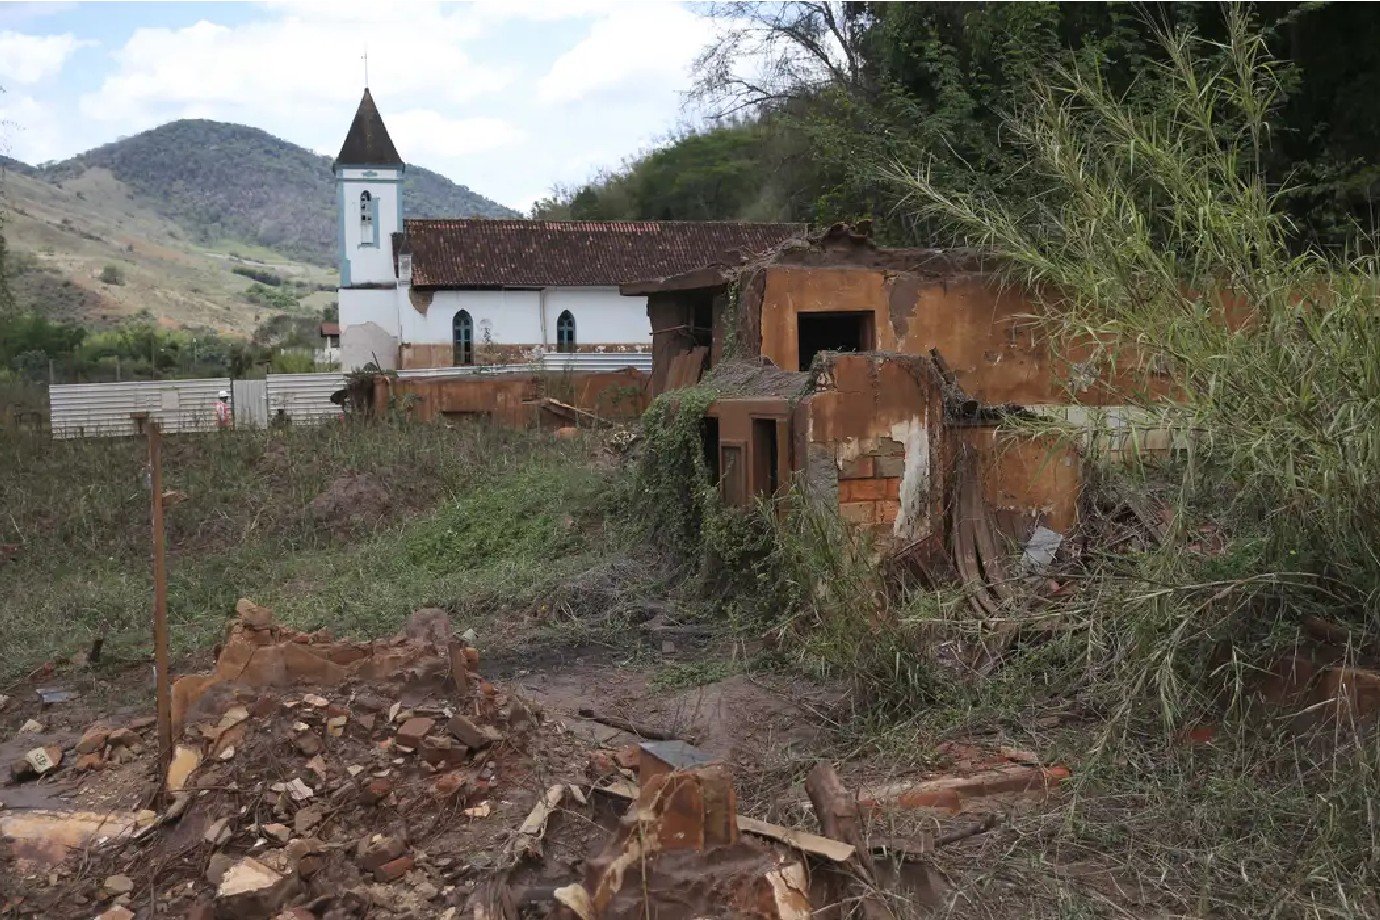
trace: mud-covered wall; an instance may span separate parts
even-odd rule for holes
[[[1007,526],[1019,520],[1023,525],[1016,537],[1023,538],[1038,524],[1067,535],[1078,520],[1078,503],[1083,483],[1083,461],[1078,451],[1068,443],[1052,438],[1035,438],[995,425],[973,426],[950,429],[957,442],[973,447],[978,460],[984,502]]]
[[[507,374],[479,377],[423,378],[375,378],[374,411],[385,411],[390,407],[406,409],[418,421],[434,421],[440,419],[486,418],[505,426],[526,428],[544,420],[537,399],[549,397],[607,418],[629,419],[638,417],[648,407],[647,375],[631,369],[613,372],[558,374]]]
[[[799,316],[805,313],[869,312],[876,351],[920,355],[937,349],[965,391],[983,403],[1032,405],[1069,402],[1069,385],[1073,383],[1079,403],[1095,405],[1123,402],[1134,383],[1128,373],[1113,377],[1104,371],[1091,377],[1077,365],[1087,354],[1055,354],[1029,318],[1037,308],[1025,291],[1002,284],[992,275],[965,271],[938,278],[926,273],[871,267],[777,265],[754,271],[761,280],[760,311],[753,309],[759,297],[744,297],[737,327],[749,349],[760,341],[760,353],[784,369],[799,369]]]
[[[947,465],[945,441],[943,383],[930,359],[896,355],[858,354],[832,357],[817,378],[817,391],[804,401],[812,465],[829,464],[826,469],[811,468],[806,477],[814,489],[819,490],[833,473],[841,516],[899,542],[914,542],[942,533],[944,474]]]

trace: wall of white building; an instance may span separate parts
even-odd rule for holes
[[[561,312],[569,309],[575,320],[577,345],[628,345],[650,347],[652,337],[644,297],[621,296],[616,288],[550,288],[539,291],[436,291],[424,315],[410,305],[401,291],[402,342],[418,344],[444,344],[452,342],[454,316],[462,309],[468,311],[473,321],[476,347],[484,344],[505,345],[545,345],[548,350],[556,349],[556,323]],[[543,325],[543,300],[546,317]],[[342,309],[342,323],[347,322]]]
[[[394,279],[391,233],[402,228],[401,198],[401,170],[378,168],[340,168],[337,187],[342,255],[341,286],[372,283],[391,283]],[[366,191],[371,196],[370,209],[372,220],[367,227],[361,218],[361,196]]]

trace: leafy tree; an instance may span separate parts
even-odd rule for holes
[[[99,277],[102,283],[109,285],[119,286],[124,284],[124,272],[118,265],[112,264],[107,264],[102,270]]]

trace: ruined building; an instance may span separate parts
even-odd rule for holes
[[[839,226],[810,241],[789,241],[753,261],[624,284],[624,294],[645,297],[653,331],[652,392],[662,393],[695,383],[710,368],[721,393],[702,421],[706,460],[727,503],[742,505],[799,481],[807,493],[836,503],[843,518],[873,533],[886,550],[936,558],[949,545],[959,568],[989,564],[1040,530],[1064,535],[1076,521],[1083,471],[1079,452],[1053,440],[1019,436],[1000,424],[1013,413],[1050,414],[1078,423],[1098,411],[1116,422],[1127,414],[1117,400],[1133,383],[1053,348],[1029,319],[1036,308],[1027,293],[1004,283],[972,253],[873,247],[864,234]],[[1167,432],[1143,432],[1140,448],[1167,450]]]

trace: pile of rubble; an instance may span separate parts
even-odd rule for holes
[[[727,767],[680,740],[649,741],[608,750],[480,676],[472,636],[455,636],[443,611],[419,610],[393,640],[357,644],[280,627],[265,608],[243,600],[210,672],[179,677],[173,688],[174,751],[162,769],[150,717],[95,723],[69,745],[40,745],[11,769],[11,782],[50,784],[78,776],[94,786],[134,780],[146,807],[117,812],[0,809],[0,915],[33,917],[336,920],[353,917],[513,920],[521,916],[600,918],[736,916],[794,920],[841,903],[856,904],[870,918],[893,916],[888,892],[906,892],[863,837],[870,809],[964,811],[971,796],[1048,790],[1067,773],[1020,754],[952,750],[956,778],[923,777],[902,788],[867,787],[848,794],[826,763],[817,765],[804,785],[822,835],[740,816]],[[932,841],[923,846],[886,845],[886,853],[922,863]]]
[[[174,751],[166,772],[154,771],[157,755],[148,717],[119,727],[96,723],[71,748],[41,747],[10,768],[12,783],[57,773],[141,767],[158,785],[145,791],[154,811],[81,824],[84,813],[6,814],[9,854],[0,912],[22,916],[123,918],[137,915],[271,917],[291,908],[290,916],[415,916],[459,909],[486,861],[479,854],[497,830],[484,820],[521,807],[525,785],[548,771],[525,754],[525,740],[542,716],[477,675],[478,654],[464,638],[453,637],[443,611],[414,613],[404,634],[388,642],[348,643],[278,627],[267,609],[243,600],[211,672],[178,678],[173,689]],[[545,756],[582,764],[581,752],[558,739],[545,743]],[[82,859],[46,865],[65,850]]]

